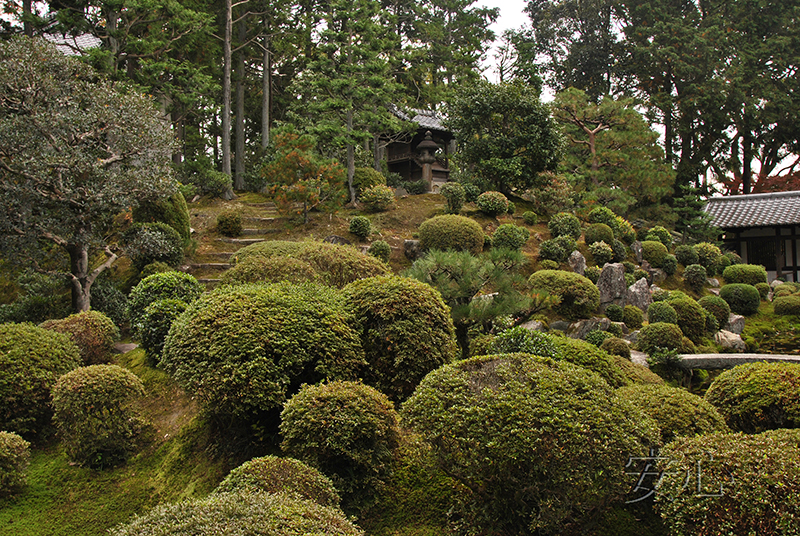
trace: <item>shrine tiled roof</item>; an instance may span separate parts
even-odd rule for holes
[[[800,224],[800,191],[790,191],[758,194],[740,195],[710,198],[705,208],[706,212],[711,215],[714,225],[723,229],[774,226]]]

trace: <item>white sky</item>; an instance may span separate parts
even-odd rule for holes
[[[527,0],[477,0],[474,6],[496,7],[500,8],[500,12],[497,22],[490,27],[499,38],[505,29],[517,29],[529,23],[530,19],[523,11],[527,4]],[[490,50],[484,63],[487,68],[484,74],[491,81],[497,82],[497,75],[494,69],[494,60],[493,56],[495,49]]]

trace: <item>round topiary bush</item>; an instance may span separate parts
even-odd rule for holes
[[[522,326],[516,326],[502,332],[494,337],[491,342],[488,353],[494,354],[523,353],[545,357],[557,357],[558,351],[553,342],[553,337],[547,334],[537,331],[532,331]]]
[[[674,308],[670,305],[668,301],[661,301],[659,302],[654,302],[649,306],[647,315],[649,323],[664,323],[677,324],[677,314]]]
[[[508,204],[507,213],[507,214],[512,215],[516,213],[516,207],[515,203],[509,200]]]
[[[778,315],[800,315],[800,295],[791,295],[787,296],[776,297],[773,301],[774,314]]]
[[[566,337],[552,337],[552,342],[556,348],[556,353],[553,357],[558,360],[565,361],[592,371],[600,376],[611,386],[616,388],[630,383],[625,374],[611,355],[592,344],[583,340]]]
[[[495,231],[492,236],[492,244],[494,248],[502,248],[516,250],[520,250],[525,244],[530,236],[530,232],[526,228],[517,226],[513,224],[501,224]]]
[[[741,283],[755,286],[759,283],[768,283],[766,268],[760,265],[742,264],[737,264],[726,267],[722,273],[722,276],[727,283]]]
[[[538,224],[539,220],[538,216],[535,212],[531,211],[525,211],[522,215],[523,221],[528,225],[532,226]]]
[[[314,386],[306,385],[297,394],[287,401],[281,414],[280,432],[283,438],[281,446],[284,452],[318,469],[330,477],[341,494],[344,511],[356,513],[370,505],[390,474],[393,454],[399,443],[398,416],[388,398],[378,391],[361,383],[337,381]]]
[[[178,266],[183,259],[183,240],[178,232],[167,224],[161,223],[147,223],[143,224],[135,223],[123,234],[122,241],[125,248],[125,252],[130,258],[134,266],[139,270],[154,262],[163,262],[173,267]]]
[[[434,217],[423,222],[419,228],[420,247],[424,250],[436,249],[443,250],[468,251],[473,254],[477,255],[483,250],[484,234],[480,224],[469,218],[457,215],[443,215]]]
[[[791,363],[777,363],[757,362],[737,366],[720,374],[711,385],[705,395],[706,400],[716,407],[732,429],[748,433],[757,433],[776,428],[800,428],[800,367]]]
[[[473,358],[443,367],[428,375],[411,398],[403,405],[403,420],[429,444],[433,455],[447,474],[451,475],[467,489],[458,513],[475,533],[520,534],[581,533],[598,513],[598,506],[624,494],[629,486],[624,467],[630,456],[638,456],[657,440],[658,432],[654,422],[627,403],[621,401],[607,384],[595,374],[571,364],[523,354],[507,354]]]
[[[760,294],[754,286],[746,284],[726,284],[720,290],[719,297],[726,301],[734,313],[747,316],[757,313],[761,302]]]
[[[706,270],[701,264],[693,264],[686,267],[683,274],[684,280],[688,286],[696,292],[701,292],[707,283],[708,277]]]
[[[667,229],[662,226],[656,226],[649,230],[645,238],[646,241],[654,240],[660,242],[668,248],[672,245],[672,235]]]
[[[595,329],[597,330],[590,331],[584,338],[585,341],[599,348],[606,339],[614,337],[614,335],[606,331]]]
[[[613,322],[622,322],[624,312],[623,307],[617,304],[611,303],[606,307],[605,312],[606,316]]]
[[[307,263],[320,277],[322,281],[329,286],[341,288],[356,280],[391,273],[389,266],[372,256],[362,253],[353,247],[322,242],[310,241],[299,242],[279,241],[265,241],[242,248],[231,257],[231,263],[237,264],[253,258],[265,258],[284,257],[296,259]]]
[[[317,470],[296,459],[273,456],[266,456],[252,459],[233,469],[219,485],[215,488],[214,493],[223,493],[257,491],[273,494],[285,493],[295,495],[302,499],[310,500],[318,504],[338,509],[340,501],[339,495],[330,479]]]
[[[372,225],[370,220],[365,216],[355,216],[350,220],[349,227],[349,232],[355,235],[362,240],[366,239],[372,233]]]
[[[142,383],[133,373],[116,365],[92,365],[74,370],[60,377],[53,389],[54,420],[70,460],[82,465],[97,467],[111,466],[123,461],[136,450],[138,435],[144,425],[134,403],[146,393]]]
[[[599,279],[602,269],[597,266],[587,266],[584,271],[584,277],[588,278],[592,283],[596,284]],[[549,268],[540,263],[542,269],[549,269]],[[553,270],[558,268],[557,265]]]
[[[301,536],[316,535],[337,536],[363,536],[363,532],[350,522],[340,510],[284,493],[272,494],[261,492],[214,493],[203,499],[190,499],[177,503],[157,506],[144,515],[134,517],[132,521],[110,530],[111,536],[162,536],[166,535],[195,536],[213,536],[243,534],[265,536]]]
[[[353,181],[353,186],[356,191],[356,195],[360,198],[362,192],[372,187],[380,185],[386,185],[386,177],[381,172],[369,167],[356,167],[354,171]]]
[[[721,255],[721,251],[716,245],[704,242],[693,245],[698,257],[698,263],[704,267],[710,275],[713,275],[713,268],[717,260]]]
[[[732,264],[729,258],[725,255],[721,255],[717,260],[714,265],[713,269],[716,274],[723,274],[725,269]]]
[[[476,206],[485,214],[492,217],[504,214],[508,211],[509,202],[505,195],[500,192],[492,191],[488,191],[479,195],[475,202]]]
[[[30,444],[17,434],[3,431],[0,431],[0,497],[13,493],[23,487],[27,483],[26,472],[29,464],[30,454]]]
[[[166,199],[159,200],[158,202],[141,202],[138,207],[134,208],[132,214],[134,222],[163,222],[170,226],[178,232],[183,240],[189,240],[190,236],[190,217],[185,197],[180,191],[176,191],[173,195]]]
[[[614,254],[613,249],[606,242],[600,241],[590,245],[589,249],[592,255],[593,259],[597,266],[602,266],[613,260]]]
[[[539,258],[543,260],[550,260],[559,263],[565,262],[573,251],[577,248],[577,244],[571,236],[563,235],[554,239],[542,241],[539,245]]]
[[[241,213],[239,210],[227,210],[220,213],[217,217],[217,231],[224,236],[231,237],[237,237],[241,235],[243,230],[243,221]]]
[[[554,311],[570,319],[589,318],[597,309],[599,305],[599,289],[588,279],[575,273],[556,270],[541,270],[531,275],[528,282],[531,289],[542,291],[557,298],[561,301],[553,307]]]
[[[718,327],[721,328],[725,326],[728,322],[731,310],[727,302],[718,296],[711,295],[702,297],[698,301],[699,305],[714,316],[717,322]]]
[[[644,385],[640,384],[620,388],[617,392],[619,396],[638,408],[655,420],[660,429],[662,445],[666,444],[678,437],[689,437],[717,432],[730,432],[723,418],[713,406],[701,397],[691,393],[684,389],[663,385]]]
[[[384,185],[376,185],[364,190],[359,197],[360,201],[369,212],[385,212],[395,207],[395,195],[394,191],[391,187]]]
[[[48,436],[52,413],[50,402],[52,388],[60,376],[82,365],[80,352],[68,335],[25,324],[0,324],[0,368],[3,378],[0,382],[0,429],[16,433],[28,439],[38,439]]]
[[[394,276],[382,276],[355,281],[343,289],[345,302],[361,329],[361,341],[368,365],[363,371],[363,381],[396,400],[403,400],[412,394],[416,386],[428,372],[454,359],[457,351],[453,325],[449,309],[442,300],[441,294],[429,285],[416,280]]]
[[[386,242],[382,240],[375,240],[369,247],[367,251],[368,254],[380,260],[385,263],[389,262],[391,255],[391,246]]]
[[[659,322],[661,323],[651,323],[641,328],[637,342],[638,349],[645,353],[651,354],[658,349],[672,349],[676,350],[680,348],[682,343],[683,334],[680,328],[675,324]]]
[[[756,289],[758,290],[762,300],[767,300],[772,289],[769,284],[761,282],[755,285]]]
[[[141,317],[144,313],[145,308],[156,301],[163,299],[177,299],[190,304],[203,293],[204,288],[192,275],[181,272],[167,272],[151,275],[144,279],[135,287],[131,290],[128,303],[128,308],[131,325],[135,326],[141,322]]]
[[[622,238],[620,225],[618,219],[619,217],[606,207],[596,207],[588,214],[587,221],[591,224],[604,224],[609,227],[617,238]]]
[[[450,214],[458,214],[461,210],[466,201],[466,193],[463,186],[457,182],[447,182],[440,187],[439,192],[445,199],[446,203],[446,212]]]
[[[795,430],[776,430],[756,435],[717,433],[675,440],[660,451],[657,471],[666,471],[655,498],[655,506],[670,534],[699,534],[719,536],[754,534],[791,535],[797,533],[797,520],[800,516],[800,503],[795,499],[800,493],[800,432]]]
[[[139,273],[139,281],[140,281],[151,275],[168,272],[175,271],[175,269],[171,267],[167,264],[162,262],[156,261],[145,266]],[[94,293],[91,297],[94,298]],[[94,290],[94,287],[91,289]]]
[[[569,236],[575,240],[579,239],[581,235],[581,227],[580,222],[576,216],[570,213],[561,212],[553,216],[548,223],[548,228],[553,238],[561,236]]]
[[[68,334],[80,351],[83,363],[87,365],[105,363],[111,360],[114,349],[114,344],[119,338],[119,330],[105,314],[92,310],[74,314],[60,320],[50,320],[42,323],[40,327],[61,333]]]
[[[187,309],[188,305],[183,300],[169,299],[162,299],[154,302],[146,307],[137,324],[134,328],[139,336],[141,346],[146,352],[148,364],[154,367],[157,366],[166,338],[173,322]]]
[[[221,285],[232,285],[246,283],[275,283],[285,281],[297,284],[305,282],[321,282],[322,278],[308,262],[288,256],[278,256],[274,257],[248,257],[223,273],[221,277]]]
[[[675,255],[678,262],[685,267],[699,262],[699,257],[697,253],[693,247],[688,245],[680,245],[675,248]]]
[[[628,251],[626,245],[621,240],[615,239],[609,244],[612,248],[613,252],[613,261],[620,263],[624,261],[627,256]]]
[[[706,316],[702,307],[692,298],[685,296],[686,297],[671,298],[668,302],[676,312],[677,318],[677,323],[684,335],[693,341],[699,341],[705,332]],[[685,352],[689,354],[694,352]]]
[[[615,336],[604,339],[599,348],[611,355],[614,355],[622,357],[626,359],[630,359],[631,355],[629,344],[625,340]]]
[[[664,257],[661,268],[668,277],[675,274],[677,270],[677,265],[678,265],[676,257],[673,255],[669,254]]]
[[[667,247],[662,243],[658,241],[652,241],[646,240],[641,243],[642,247],[642,252],[643,258],[649,262],[652,266],[657,268],[661,267],[668,253]]]
[[[632,305],[626,305],[623,310],[623,321],[629,329],[636,330],[641,328],[644,320],[644,313],[639,307]]]
[[[584,239],[586,244],[589,245],[602,241],[610,245],[614,239],[614,235],[611,227],[603,223],[592,223],[584,230]]]

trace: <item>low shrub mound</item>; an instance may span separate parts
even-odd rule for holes
[[[26,472],[29,464],[30,456],[30,444],[17,434],[8,432],[0,431],[0,497],[14,493],[26,485],[27,479]]]
[[[313,241],[303,242],[275,241],[266,241],[247,246],[238,251],[230,258],[233,264],[242,263],[252,258],[270,258],[281,257],[292,258],[307,263],[320,277],[323,283],[333,287],[341,288],[356,280],[376,276],[389,274],[391,271],[387,265],[374,257],[360,252],[353,247]]]
[[[658,440],[658,430],[654,422],[629,404],[620,400],[606,382],[593,373],[571,364],[523,354],[508,354],[473,358],[442,367],[427,376],[414,394],[403,406],[403,420],[429,444],[433,455],[445,472],[465,486],[466,491],[457,512],[476,533],[516,534],[545,533],[579,534],[584,531],[606,502],[623,495],[629,486],[624,467],[629,456],[638,456]]]
[[[203,499],[190,499],[177,503],[157,506],[144,515],[136,516],[133,521],[110,530],[111,536],[159,536],[170,535],[213,536],[243,534],[265,536],[301,536],[316,535],[337,536],[363,536],[363,532],[347,519],[341,511],[287,494],[269,494],[261,492],[214,493]]]
[[[105,363],[111,361],[114,350],[114,344],[119,338],[119,330],[112,320],[104,314],[99,312],[90,310],[75,314],[63,319],[45,321],[40,327],[69,335],[80,351],[83,364],[87,365]]]
[[[641,243],[642,247],[642,252],[643,258],[649,262],[653,267],[660,268],[662,265],[668,253],[667,247],[662,243],[658,241],[645,240]]]
[[[530,233],[526,228],[517,226],[513,224],[501,224],[495,231],[492,236],[492,246],[495,248],[502,248],[514,250],[520,250],[525,244],[530,237]]]
[[[648,241],[657,241],[662,243],[668,248],[672,245],[672,235],[667,229],[662,226],[655,226],[648,231],[645,240]]]
[[[370,220],[365,216],[355,216],[350,220],[349,227],[349,232],[355,235],[362,240],[366,239],[372,233],[372,225]]]
[[[79,464],[94,467],[112,466],[125,460],[136,451],[138,435],[144,424],[138,414],[135,402],[146,394],[142,383],[133,373],[116,365],[93,365],[79,368],[60,377],[53,389],[54,420],[69,459]]]
[[[590,280],[575,273],[556,270],[540,270],[531,275],[528,282],[531,289],[545,292],[551,296],[556,297],[561,301],[553,307],[553,311],[570,319],[588,318],[599,308],[599,290]]]
[[[647,414],[656,421],[660,429],[662,445],[666,444],[678,437],[686,437],[717,432],[730,432],[723,418],[712,405],[702,398],[683,389],[664,385],[654,385],[633,385],[621,388],[617,392],[621,397]]]
[[[259,491],[274,494],[284,493],[298,496],[302,499],[311,500],[318,504],[334,508],[339,508],[340,498],[331,480],[316,469],[296,459],[273,456],[266,456],[252,459],[233,469],[217,487],[213,493],[250,492]]]
[[[602,266],[613,260],[614,256],[613,249],[605,242],[601,241],[590,245],[589,249],[592,255],[593,260],[597,266]]]
[[[385,212],[395,207],[395,192],[391,187],[384,185],[376,185],[366,189],[360,194],[359,199],[367,211],[372,212]]]
[[[556,357],[560,354],[553,341],[554,337],[550,335],[537,331],[532,331],[522,326],[516,326],[502,332],[493,338],[489,346],[489,353],[494,354],[525,353],[545,357]]]
[[[759,283],[767,283],[768,281],[766,269],[762,265],[741,264],[737,264],[726,267],[722,273],[722,276],[727,283],[741,283],[755,286]]]
[[[645,366],[634,363],[627,358],[616,355],[611,355],[614,362],[620,370],[626,379],[625,385],[634,384],[652,384],[659,385],[664,384],[664,380]]]
[[[713,315],[717,322],[717,326],[720,328],[724,327],[727,323],[729,319],[731,311],[730,307],[727,302],[718,296],[711,295],[707,296],[704,296],[698,300],[698,304],[704,309]]]
[[[607,317],[613,322],[623,322],[624,310],[622,306],[612,303],[607,306],[605,312]]]
[[[601,343],[600,348],[602,350],[613,356],[614,355],[629,359],[631,355],[629,344],[625,340],[615,336],[607,338]]]
[[[668,301],[662,301],[660,302],[655,302],[650,305],[648,309],[648,321],[651,323],[668,323],[677,325],[678,319],[676,311]]]
[[[591,224],[604,224],[610,227],[614,233],[619,238],[621,238],[620,230],[621,232],[620,224],[618,220],[619,217],[612,211],[606,207],[596,207],[588,214],[587,221]]]
[[[706,269],[700,264],[693,264],[686,267],[683,274],[684,280],[689,287],[696,292],[701,292],[706,285],[707,284],[708,276]]]
[[[522,215],[523,221],[528,225],[532,226],[538,224],[539,220],[538,213],[531,211],[525,211]]]
[[[243,219],[240,211],[236,210],[225,210],[217,216],[217,231],[224,236],[231,237],[237,237],[241,235],[243,230]]]
[[[325,378],[346,379],[355,377],[356,373],[365,363],[359,333],[355,326],[355,320],[345,307],[340,291],[322,285],[281,283],[272,285],[242,285],[219,288],[195,301],[174,323],[166,340],[159,365],[174,377],[187,392],[198,397],[208,411],[245,419],[258,418],[259,413],[275,410],[304,383],[315,383]]]
[[[800,315],[800,295],[791,295],[787,296],[781,296],[774,299],[773,302],[774,313],[777,315]]]
[[[791,535],[797,533],[797,520],[800,516],[800,503],[795,499],[800,493],[800,430],[777,430],[754,435],[718,433],[676,440],[661,450],[659,456],[662,461],[657,468],[668,473],[659,486],[655,506],[671,534],[700,534],[718,536],[753,534]],[[700,467],[702,481],[698,481],[698,467]]]
[[[772,289],[768,283],[761,282],[755,285],[756,289],[758,290],[762,300],[767,300]]]
[[[636,330],[641,328],[644,320],[644,314],[639,307],[632,305],[626,305],[623,310],[623,321],[629,329]]]
[[[149,201],[140,203],[133,211],[132,215],[135,222],[163,222],[170,226],[178,232],[182,239],[186,241],[190,239],[190,217],[186,200],[180,191],[176,191],[172,196],[154,203]]]
[[[439,292],[429,285],[416,280],[394,276],[382,276],[356,281],[344,288],[343,293],[346,304],[361,329],[361,341],[368,365],[361,372],[365,383],[378,389],[395,400],[403,400],[412,394],[416,386],[427,373],[454,359],[457,352],[453,323],[449,311]]]
[[[629,380],[617,364],[617,360],[606,352],[591,343],[578,339],[574,339],[567,337],[552,337],[552,341],[556,348],[554,359],[571,363],[580,366],[597,374],[613,387],[620,387],[628,384]]]
[[[581,235],[581,227],[580,222],[576,216],[570,213],[560,212],[553,216],[548,223],[548,228],[553,239],[560,236],[568,236],[577,241]]]
[[[341,494],[343,506],[346,512],[356,513],[371,505],[390,474],[394,451],[399,443],[398,416],[391,401],[379,391],[360,383],[338,381],[317,385],[306,385],[286,403],[281,414],[280,432],[283,438],[281,446],[284,452],[318,469],[330,477]]]
[[[475,202],[476,206],[485,214],[492,217],[504,214],[508,212],[509,202],[505,195],[500,192],[494,191],[488,191],[479,195]]]
[[[183,259],[183,240],[178,232],[166,223],[136,223],[123,233],[122,240],[126,254],[136,268],[140,270],[150,263],[157,262],[163,262],[172,267],[178,266]]]
[[[693,299],[687,296],[670,298],[667,303],[676,311],[677,323],[684,335],[694,342],[699,341],[705,333],[706,319],[706,315],[702,307]]]
[[[675,274],[677,270],[677,265],[678,265],[676,257],[673,255],[669,254],[664,257],[661,268],[668,277]]]
[[[166,299],[177,299],[189,304],[198,298],[203,293],[204,288],[192,275],[181,272],[165,272],[151,275],[144,279],[135,287],[131,290],[128,303],[128,308],[131,325],[135,326],[141,322],[141,318],[147,306],[159,300]]]
[[[391,255],[391,246],[386,242],[382,240],[376,240],[368,247],[367,253],[385,263],[389,263]]]
[[[466,193],[464,188],[459,182],[447,182],[440,187],[439,192],[445,199],[446,203],[446,212],[450,214],[458,214],[461,210],[466,201]]]
[[[735,283],[724,285],[720,290],[719,297],[728,303],[732,312],[741,315],[748,316],[757,313],[761,302],[760,294],[754,286],[747,284],[741,284]]]
[[[80,366],[82,361],[79,350],[68,335],[25,324],[0,324],[0,369],[2,373],[0,384],[0,430],[16,433],[29,440],[46,438],[49,433],[52,414],[51,401],[51,390],[60,376]]]
[[[584,232],[584,239],[586,244],[589,245],[602,241],[610,245],[614,239],[614,234],[612,228],[603,223],[594,223],[589,225]]]
[[[425,221],[419,226],[419,233],[420,245],[423,250],[437,249],[442,250],[467,251],[476,255],[483,251],[484,239],[484,231],[476,221],[466,217],[452,214],[448,215],[436,216]]]
[[[705,242],[694,244],[694,249],[698,257],[698,263],[704,267],[707,271],[709,276],[714,274],[714,268],[718,259],[722,254],[720,249],[716,245]]]
[[[741,365],[725,371],[716,378],[706,393],[706,400],[716,407],[732,429],[749,433],[756,433],[771,429],[800,427],[800,366],[788,363],[770,363],[761,362]]]
[[[599,348],[606,339],[614,337],[610,332],[597,329],[589,332],[584,338],[585,341]]]
[[[558,263],[566,262],[571,253],[577,249],[577,243],[570,235],[563,235],[554,239],[542,241],[539,245],[539,258],[543,260],[549,260]]]
[[[308,262],[296,258],[278,256],[274,257],[248,257],[223,273],[221,277],[221,285],[231,285],[247,283],[277,283],[283,281],[299,284],[305,282],[321,282],[322,278]]]
[[[685,267],[699,262],[699,257],[697,253],[693,247],[688,245],[678,245],[675,249],[675,255],[678,262]]]
[[[146,352],[148,364],[154,367],[157,366],[166,338],[173,322],[187,309],[188,305],[183,300],[169,299],[162,299],[147,306],[138,324],[134,328],[139,336],[141,346]]]
[[[360,196],[363,191],[378,185],[386,185],[386,177],[381,172],[369,167],[356,167],[354,172],[353,181],[353,186],[356,191],[356,195],[360,197]]]
[[[644,353],[651,354],[659,349],[670,349],[677,350],[681,348],[683,336],[681,329],[675,324],[660,322],[662,323],[651,323],[641,328],[637,342],[638,349]]]

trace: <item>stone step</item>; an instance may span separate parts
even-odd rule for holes
[[[263,229],[249,228],[247,229],[243,229],[241,233],[242,236],[257,236],[270,234],[279,232],[279,229]]]
[[[195,257],[199,258],[203,258],[207,257],[209,258],[226,260],[230,258],[235,252],[218,252],[198,253]]]
[[[234,266],[228,263],[195,263],[189,265],[189,270],[226,270]]]
[[[244,221],[254,223],[270,223],[281,220],[284,218],[276,217],[261,217],[247,216],[242,218]]]
[[[263,242],[266,240],[263,238],[218,238],[217,240],[222,242],[241,245],[243,246],[261,242]]]
[[[214,278],[197,278],[198,283],[209,286],[214,286],[220,283],[222,279]]]

